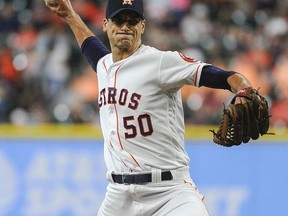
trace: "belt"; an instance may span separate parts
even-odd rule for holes
[[[142,184],[152,182],[152,175],[151,173],[148,173],[144,174],[112,174],[112,178],[114,182],[114,183],[125,184]],[[170,171],[165,171],[161,172],[161,181],[173,180],[173,177]]]

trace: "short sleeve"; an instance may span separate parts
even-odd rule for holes
[[[174,52],[168,51],[170,52],[164,52],[161,61],[159,73],[159,79],[162,86],[166,91],[176,90],[180,89],[184,85],[188,84],[190,85],[199,87],[199,83],[202,69],[207,64],[192,58],[190,58],[178,52]]]

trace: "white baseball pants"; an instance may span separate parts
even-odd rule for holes
[[[110,182],[107,187],[105,198],[98,212],[97,216],[209,216],[207,209],[203,201],[204,197],[199,192],[194,183],[190,177],[188,167],[187,167],[171,171],[174,180],[157,182],[158,176],[152,178],[154,182],[143,184],[132,184],[128,185],[122,184],[117,184],[113,182],[112,178],[108,176]],[[152,172],[153,176],[154,175],[160,172]]]

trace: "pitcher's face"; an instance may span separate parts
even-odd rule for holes
[[[145,28],[145,20],[143,20],[136,14],[138,13],[122,11],[124,12],[121,12],[111,19],[104,19],[103,22],[103,31],[107,33],[110,43],[112,49],[116,48],[122,51],[128,52],[133,50],[137,50],[141,43],[141,36],[144,32]]]

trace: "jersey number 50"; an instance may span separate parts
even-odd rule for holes
[[[124,128],[128,131],[126,132],[125,133],[125,138],[128,139],[134,138],[137,136],[138,132],[137,128],[139,128],[139,131],[142,136],[147,137],[145,136],[150,136],[153,132],[153,128],[151,119],[150,115],[146,114],[143,114],[138,116],[137,120],[136,122],[134,116],[131,116],[123,117]]]

